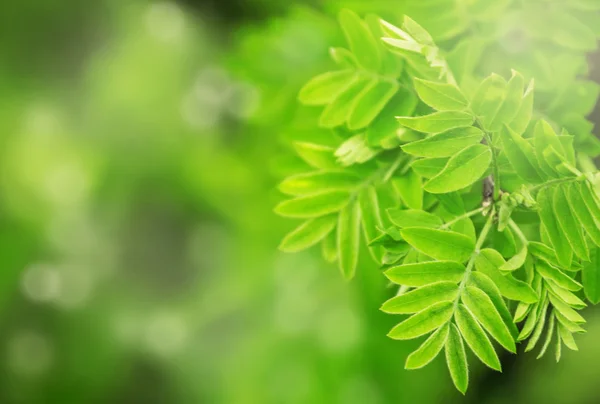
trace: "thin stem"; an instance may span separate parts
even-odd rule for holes
[[[462,215],[457,217],[441,226],[440,229],[446,229],[457,222],[466,218],[469,218],[477,214],[482,212],[487,208],[483,207],[482,207],[475,210],[466,213]]]
[[[508,224],[511,229],[512,229],[522,242],[524,246],[528,244],[528,240],[520,228],[513,219],[510,219]]]
[[[482,246],[486,239],[492,227],[494,215],[493,212],[489,216],[477,240],[474,251],[470,258],[468,262],[465,270],[465,274],[459,286],[458,293],[457,297],[454,302],[455,311],[459,301],[463,290],[464,290],[472,272],[473,266]]]

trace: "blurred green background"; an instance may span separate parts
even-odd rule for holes
[[[0,403],[449,403],[600,403],[597,381],[600,376],[600,313],[588,308],[589,332],[578,340],[582,353],[568,353],[558,366],[549,356],[537,362],[532,355],[505,356],[503,375],[475,366],[467,398],[454,391],[441,358],[424,370],[409,372],[402,369],[406,355],[417,347],[416,342],[395,342],[384,336],[396,320],[377,309],[390,293],[377,267],[365,258],[355,282],[345,284],[334,265],[325,264],[317,251],[294,255],[276,252],[280,238],[295,225],[274,216],[271,209],[281,197],[274,188],[279,180],[302,163],[289,152],[290,138],[318,136],[294,103],[298,89],[309,78],[329,66],[328,47],[343,42],[334,15],[348,1],[214,0],[210,1],[80,0],[4,0],[0,10]]]

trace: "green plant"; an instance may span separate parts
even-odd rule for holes
[[[483,363],[499,372],[501,364],[491,339],[514,354],[517,342],[526,342],[525,352],[541,344],[538,359],[553,345],[557,362],[563,346],[577,350],[573,335],[584,331],[579,310],[585,307],[584,296],[593,304],[600,302],[600,197],[596,188],[596,168],[592,161],[600,149],[586,118],[598,96],[598,85],[583,78],[588,72],[584,54],[597,46],[593,23],[599,20],[600,4],[583,0],[559,4],[533,0],[529,2],[499,2],[495,12],[511,12],[523,20],[536,13],[557,24],[549,37],[543,35],[545,26],[527,27],[534,51],[505,51],[498,47],[507,34],[496,27],[488,12],[472,12],[473,19],[455,31],[447,30],[438,35],[444,46],[439,46],[427,30],[406,15],[400,28],[371,14],[363,20],[347,9],[340,13],[340,23],[350,48],[333,48],[330,53],[338,68],[314,78],[301,89],[299,99],[311,111],[319,110],[318,127],[326,129],[320,143],[297,142],[294,146],[297,153],[312,169],[287,178],[280,185],[281,192],[292,197],[275,207],[278,215],[305,220],[280,243],[283,251],[296,252],[320,243],[325,260],[337,263],[344,277],[351,280],[356,271],[362,231],[370,254],[383,268],[386,278],[399,286],[397,295],[386,301],[380,309],[389,314],[409,315],[387,334],[393,339],[404,340],[429,335],[420,347],[407,358],[406,369],[423,368],[443,350],[455,386],[464,394],[468,385],[468,368],[464,342]]]

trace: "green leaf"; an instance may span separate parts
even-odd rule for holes
[[[428,105],[437,110],[442,111],[453,111],[465,109],[468,105],[468,101],[462,93],[459,88],[451,84],[433,82],[416,78],[414,81],[414,86],[420,99]]]
[[[505,324],[515,339],[518,335],[518,330],[514,323],[510,312],[507,307],[505,302],[498,288],[488,276],[480,272],[472,272],[469,278],[469,284],[480,289],[488,295]]]
[[[474,250],[475,246],[472,240],[462,234],[450,231],[445,231],[427,228],[406,228],[401,230],[401,234],[405,241],[419,251],[429,256],[438,260],[445,260],[459,262],[464,262],[470,257]]]
[[[357,102],[362,94],[375,84],[375,80],[365,76],[359,76],[326,107],[321,114],[319,121],[319,126],[326,128],[332,128],[343,125],[347,120],[351,114]]]
[[[589,184],[585,183],[574,183],[579,189],[583,200],[589,211],[596,221],[600,222],[600,208],[597,200],[593,192],[590,188]]]
[[[503,125],[511,122],[515,117],[519,110],[523,96],[524,86],[524,79],[521,74],[513,70],[511,79],[509,81],[506,87],[506,91],[501,105],[498,111],[490,122],[489,124],[490,130],[497,131],[501,129]]]
[[[304,104],[309,105],[325,105],[332,102],[357,79],[356,74],[353,70],[342,70],[329,72],[319,75],[310,80],[300,91],[299,96],[299,101]]]
[[[583,234],[581,230],[581,225],[575,220],[574,213],[571,209],[563,186],[559,186],[555,188],[554,195],[554,212],[559,226],[576,255],[585,261],[589,261],[589,251]]]
[[[406,206],[410,208],[419,210],[423,208],[423,197],[422,180],[418,173],[411,169],[407,171],[405,175],[393,178],[392,183],[394,187],[398,192],[400,197]]]
[[[335,149],[331,147],[317,144],[302,142],[297,142],[293,144],[296,152],[303,160],[311,166],[320,169],[328,169],[339,168],[334,155]]]
[[[385,302],[381,308],[382,311],[391,314],[408,314],[418,312],[436,303],[446,301],[453,301],[458,294],[458,285],[454,282],[439,282],[424,286],[404,294],[392,298]]]
[[[408,209],[409,210],[394,208],[386,211],[392,223],[401,228],[422,226],[420,227],[436,228],[442,226],[443,222],[439,217],[431,213],[420,210]]]
[[[446,361],[454,384],[459,391],[463,394],[465,394],[468,387],[468,366],[463,341],[457,328],[453,323],[452,325],[446,342],[445,349]]]
[[[561,314],[568,320],[577,324],[585,323],[586,322],[584,318],[572,308],[561,300],[551,294],[549,296],[550,301],[556,310]]]
[[[337,219],[335,215],[330,215],[306,221],[290,233],[284,237],[279,247],[280,250],[286,252],[297,252],[308,248],[316,244],[328,235],[332,231],[335,226]]]
[[[552,294],[560,299],[567,304],[574,308],[579,309],[584,309],[587,305],[579,297],[570,291],[559,286],[554,282],[550,280],[546,280],[545,282],[548,287],[548,292]]]
[[[357,63],[356,59],[352,53],[347,49],[339,47],[332,47],[329,49],[329,53],[333,61],[339,65],[344,68],[350,68],[354,69],[357,67]]]
[[[536,268],[537,272],[541,274],[545,279],[549,279],[553,281],[558,285],[568,290],[574,291],[578,291],[582,288],[581,284],[562,272],[558,269],[550,265],[543,260],[539,260],[536,264]]]
[[[463,337],[467,344],[479,359],[485,364],[494,370],[501,371],[501,367],[499,359],[489,339],[479,324],[467,308],[463,305],[459,303],[455,316],[456,323]]]
[[[439,133],[418,141],[409,143],[402,146],[403,151],[409,154],[421,157],[449,157],[459,152],[467,147],[480,143],[484,133],[479,129],[475,127],[460,127]]]
[[[524,265],[527,255],[528,251],[525,245],[519,252],[519,253],[510,259],[499,267],[500,271],[511,272],[516,270],[520,268]]]
[[[567,347],[568,348],[574,351],[578,351],[578,348],[573,337],[573,336],[562,324],[558,324],[558,330],[560,337],[560,338]]]
[[[545,188],[540,190],[537,196],[537,200],[539,207],[539,215],[549,237],[556,254],[558,260],[562,267],[569,268],[572,260],[572,250],[564,234],[560,228],[555,215],[553,204],[554,194],[551,189]]]
[[[425,158],[418,160],[414,161],[411,165],[412,170],[417,174],[425,178],[431,178],[437,176],[444,168],[448,162],[448,158]]]
[[[339,267],[345,279],[352,279],[355,273],[358,261],[360,234],[361,216],[359,204],[355,201],[343,208],[339,215],[337,230],[337,246]]]
[[[532,350],[536,345],[540,338],[545,325],[546,320],[546,316],[548,308],[548,302],[544,302],[546,303],[543,305],[539,315],[537,316],[538,320],[537,324],[531,336],[525,349],[525,352]]]
[[[468,147],[452,157],[450,159],[442,171],[425,184],[425,190],[431,193],[446,193],[462,189],[472,184],[483,176],[491,162],[492,156],[491,150],[486,145],[477,144]]]
[[[526,181],[536,184],[542,182],[542,179],[538,171],[539,170],[536,156],[530,143],[528,142],[510,128],[504,127],[501,133],[501,138],[505,153],[511,165],[515,170],[518,175]]]
[[[546,333],[546,338],[544,343],[536,359],[540,359],[544,355],[548,348],[551,342],[554,332],[556,324],[556,320],[555,316],[551,313],[549,321],[548,329]]]
[[[373,186],[367,186],[360,191],[358,200],[360,208],[364,234],[367,241],[369,242],[377,238],[380,232],[379,229],[384,228],[380,211],[380,206],[377,193]],[[383,251],[381,247],[369,247],[369,250],[373,258],[377,263],[381,263],[383,255]]]
[[[534,82],[532,79],[521,101],[521,103],[516,115],[510,124],[511,129],[517,133],[517,134],[521,134],[525,132],[531,120],[532,115],[533,111],[534,95]]]
[[[582,275],[582,279],[585,295],[590,302],[594,304],[600,303],[600,251],[596,248],[592,248],[590,256],[590,262],[584,264]]]
[[[397,120],[404,126],[419,132],[430,133],[437,133],[460,127],[470,126],[474,121],[474,117],[467,113],[458,111],[441,111],[429,115],[414,117],[397,117]]]
[[[328,262],[331,263],[335,262],[337,259],[337,231],[332,231],[321,241],[321,250],[323,258]]]
[[[453,302],[439,302],[413,315],[397,325],[388,333],[388,337],[398,340],[402,340],[413,339],[428,333],[440,327],[451,319],[453,312]]]
[[[544,155],[544,150],[550,146],[558,151],[562,151],[562,145],[550,124],[543,120],[539,120],[535,127],[534,136],[534,149],[539,166],[544,173],[550,177],[558,177],[555,169],[548,164]]]
[[[480,85],[474,95],[471,104],[471,108],[475,114],[479,117],[486,129],[491,130],[491,125],[494,121],[499,111],[505,97],[507,84],[506,80],[500,76],[494,73],[487,77]]]
[[[348,203],[350,196],[347,192],[337,191],[326,192],[304,196],[284,201],[275,207],[275,213],[285,217],[298,218],[313,218],[337,212],[343,209]]]
[[[528,244],[529,252],[534,256],[542,259],[552,265],[557,267],[561,267],[561,266],[556,257],[555,251],[549,247],[542,243],[533,241],[530,241]]]
[[[446,324],[430,335],[418,349],[413,352],[406,358],[405,369],[418,369],[423,367],[430,363],[439,353],[446,343],[449,333],[450,328],[449,324]]]
[[[402,86],[387,104],[379,115],[369,126],[366,130],[366,136],[370,146],[381,146],[383,142],[389,139],[397,140],[400,127],[399,123],[394,119],[390,119],[390,117],[399,115],[404,116],[409,116],[413,114],[418,103],[418,98],[410,91]]]
[[[283,193],[290,195],[297,196],[319,193],[324,191],[341,190],[347,191],[356,188],[359,183],[360,178],[350,173],[341,171],[321,171],[296,175],[286,178],[279,186],[279,190]]]
[[[377,117],[399,89],[399,84],[395,81],[384,81],[382,80],[369,87],[365,92],[361,94],[350,114],[348,120],[348,128],[351,130],[356,130],[364,128],[371,124],[376,117]]]
[[[369,71],[376,72],[381,68],[382,56],[380,52],[380,46],[366,24],[352,11],[345,9],[339,13],[339,21],[350,48],[360,66]]]
[[[516,349],[515,342],[509,330],[504,323],[500,315],[493,304],[490,298],[481,290],[475,287],[467,286],[461,297],[462,300],[465,305],[482,325],[490,334],[495,339],[504,347],[509,351],[515,353]]]
[[[431,261],[429,262],[411,263],[393,267],[384,272],[385,276],[391,281],[397,284],[417,287],[443,281],[458,283],[463,278],[465,271],[465,267],[457,262],[445,261]]]

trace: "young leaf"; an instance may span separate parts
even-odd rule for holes
[[[500,271],[507,272],[511,272],[516,270],[520,268],[524,265],[527,255],[528,251],[525,245],[519,252],[518,254],[514,256],[505,263],[499,267]]]
[[[386,211],[392,223],[401,228],[422,226],[420,227],[437,228],[442,226],[443,222],[439,217],[431,213],[420,210],[408,209],[409,210],[394,208]]]
[[[345,9],[339,13],[339,21],[347,41],[353,54],[356,58],[359,65],[365,69],[376,73],[381,68],[382,57],[379,45],[366,24],[352,11]]]
[[[548,328],[546,332],[546,338],[544,343],[536,359],[540,359],[544,355],[548,348],[551,342],[552,338],[553,337],[556,324],[556,318],[553,312],[550,316]]]
[[[578,351],[578,348],[572,335],[563,325],[559,323],[558,326],[558,331],[561,339],[567,347],[568,348],[574,351]]]
[[[465,236],[456,232],[416,227],[414,228],[406,228],[401,230],[401,234],[405,241],[419,251],[429,256],[438,260],[445,260],[459,262],[464,262],[470,257],[474,250],[475,246],[472,240]]]
[[[284,201],[275,207],[275,213],[285,217],[298,218],[313,218],[337,212],[344,208],[348,203],[350,196],[347,192],[339,191],[326,192],[304,196]]]
[[[483,176],[490,164],[492,157],[491,149],[484,145],[478,144],[468,147],[452,157],[450,159],[444,168],[439,174],[428,181],[425,185],[425,190],[431,193],[446,193],[462,189],[472,184]]]
[[[566,289],[559,286],[554,282],[550,280],[546,280],[545,282],[548,287],[548,292],[552,294],[560,299],[572,307],[578,309],[582,309],[587,306],[582,300],[573,293]]]
[[[529,304],[537,302],[538,298],[536,293],[528,284],[513,277],[512,274],[503,274],[499,269],[505,262],[502,256],[496,250],[490,249],[483,249],[477,257],[475,261],[475,265],[476,269],[486,275],[496,284],[502,295],[510,299],[524,302]]]
[[[440,327],[448,321],[452,317],[453,311],[453,302],[439,302],[413,315],[397,325],[388,333],[388,337],[399,340],[413,339],[430,332]]]
[[[551,189],[544,188],[538,192],[537,200],[539,207],[539,212],[540,218],[545,228],[556,253],[557,258],[561,265],[561,266],[569,268],[572,260],[572,250],[564,234],[560,228],[555,215],[553,204],[554,194]]]
[[[592,214],[585,203],[579,184],[573,183],[568,186],[568,200],[572,211],[576,216],[579,222],[596,246],[600,246],[600,227],[597,221]]]
[[[335,226],[337,219],[335,215],[329,215],[307,221],[284,237],[279,247],[280,250],[286,252],[297,252],[308,248],[316,244],[328,235],[332,231]]]
[[[357,130],[367,127],[377,117],[399,89],[399,84],[395,81],[384,81],[382,80],[369,87],[359,98],[349,116],[348,121],[348,128],[351,130]]]
[[[497,131],[501,129],[503,125],[511,122],[515,117],[518,112],[520,107],[524,89],[524,79],[521,74],[513,70],[511,79],[509,81],[506,87],[506,91],[501,105],[498,111],[490,122],[489,126],[491,131]]]
[[[581,225],[575,220],[574,215],[570,207],[564,188],[565,187],[559,186],[555,188],[554,197],[554,213],[560,228],[566,237],[575,254],[582,259],[589,262],[589,251],[584,237],[581,230]]]
[[[361,218],[360,208],[358,203],[355,201],[348,205],[340,212],[338,221],[337,232],[337,246],[339,267],[345,279],[353,279],[358,261]]]
[[[420,79],[414,79],[414,86],[420,99],[428,105],[437,110],[442,111],[454,111],[464,109],[468,106],[468,101],[462,93],[459,88],[454,85],[450,84],[433,82]]]
[[[397,120],[404,126],[419,132],[430,133],[437,133],[460,127],[470,126],[474,121],[474,117],[467,113],[458,111],[441,111],[429,115],[414,117],[397,117]]]
[[[315,77],[308,82],[300,91],[299,96],[299,101],[307,105],[325,105],[334,101],[336,97],[351,85],[356,78],[356,73],[351,70],[342,70],[338,71],[328,72]]]
[[[542,182],[542,178],[540,177],[539,170],[535,154],[531,145],[524,139],[510,128],[504,127],[501,133],[502,142],[506,156],[518,175],[526,181],[534,184]]]
[[[585,204],[587,206],[588,210],[596,220],[596,221],[600,222],[600,207],[598,203],[597,199],[593,192],[590,188],[589,184],[585,183],[574,183],[574,186],[578,187]]]
[[[375,84],[374,80],[366,76],[357,76],[357,78],[346,88],[330,103],[326,107],[321,114],[319,121],[319,126],[326,128],[333,128],[343,124],[347,121],[355,106],[357,101],[364,91],[365,91]]]
[[[360,178],[350,173],[342,171],[320,171],[296,175],[286,178],[279,186],[279,190],[283,193],[294,196],[299,196],[334,190],[351,190],[357,187]]]
[[[525,132],[531,120],[532,115],[533,111],[534,93],[534,82],[532,79],[521,101],[521,103],[516,115],[510,124],[511,129],[517,133],[517,134],[521,134]]]
[[[485,364],[494,370],[501,371],[501,366],[497,355],[489,339],[477,321],[465,306],[459,303],[455,316],[456,323],[463,337],[467,344],[479,359]]]
[[[500,315],[493,304],[490,298],[484,292],[477,288],[471,286],[467,286],[461,298],[465,305],[473,314],[486,330],[504,347],[511,352],[515,353],[516,349],[515,342],[509,330],[504,323]]]
[[[552,147],[558,151],[562,151],[562,145],[553,129],[545,120],[539,120],[535,127],[534,136],[534,151],[535,151],[538,163],[542,171],[551,177],[558,177],[555,169],[548,164],[544,155],[544,151],[548,146]]]
[[[525,352],[532,350],[536,345],[540,338],[545,325],[546,320],[546,316],[548,308],[548,301],[543,306],[538,317],[538,321],[536,326],[531,336],[525,349]]]
[[[367,241],[369,242],[377,238],[380,232],[379,229],[384,228],[380,212],[380,206],[377,193],[373,186],[369,186],[362,189],[359,193],[359,203],[364,234]],[[383,251],[381,247],[369,247],[373,259],[380,264],[383,256]]]
[[[572,291],[577,291],[583,288],[581,284],[562,272],[558,269],[550,265],[543,260],[539,260],[536,264],[536,270],[546,279],[552,280],[559,286]]]
[[[584,318],[572,308],[561,300],[551,294],[549,296],[550,301],[556,310],[561,314],[568,320],[574,323],[579,324],[586,322]]]
[[[513,320],[499,289],[489,277],[480,272],[472,272],[469,278],[469,285],[474,286],[482,290],[490,299],[513,337],[517,337],[519,332]]]
[[[463,278],[465,270],[464,266],[458,263],[449,261],[429,261],[431,262],[411,263],[393,267],[384,272],[385,276],[391,281],[397,284],[409,286],[421,286],[441,281],[445,281],[457,283]]]
[[[313,167],[320,169],[334,169],[339,168],[334,155],[335,149],[328,146],[303,142],[297,142],[293,144],[296,152],[306,163]]]
[[[429,336],[421,346],[407,357],[405,365],[405,369],[418,369],[423,367],[430,363],[439,353],[446,343],[449,333],[450,328],[449,324],[445,324]]]
[[[413,171],[420,176],[426,178],[431,178],[437,176],[444,168],[448,162],[448,158],[426,158],[414,161],[411,165],[412,171]]]
[[[395,297],[385,302],[381,308],[382,311],[391,314],[405,314],[416,313],[436,303],[446,301],[453,301],[458,294],[458,285],[454,282],[439,282],[424,286],[404,294]]]
[[[590,256],[590,262],[584,264],[582,275],[582,279],[585,295],[590,302],[594,304],[600,303],[600,250],[596,247],[591,249]]]
[[[445,347],[446,362],[454,384],[457,389],[463,394],[465,394],[468,387],[468,366],[463,342],[459,332],[456,326],[452,323]]]
[[[400,177],[393,178],[392,182],[394,187],[398,192],[405,205],[410,208],[420,210],[423,208],[423,199],[422,180],[418,173],[411,169],[404,175]]]
[[[414,156],[425,157],[449,157],[470,146],[480,143],[484,133],[479,129],[475,127],[461,127],[433,135],[424,139],[406,144],[402,146],[403,151]]]

